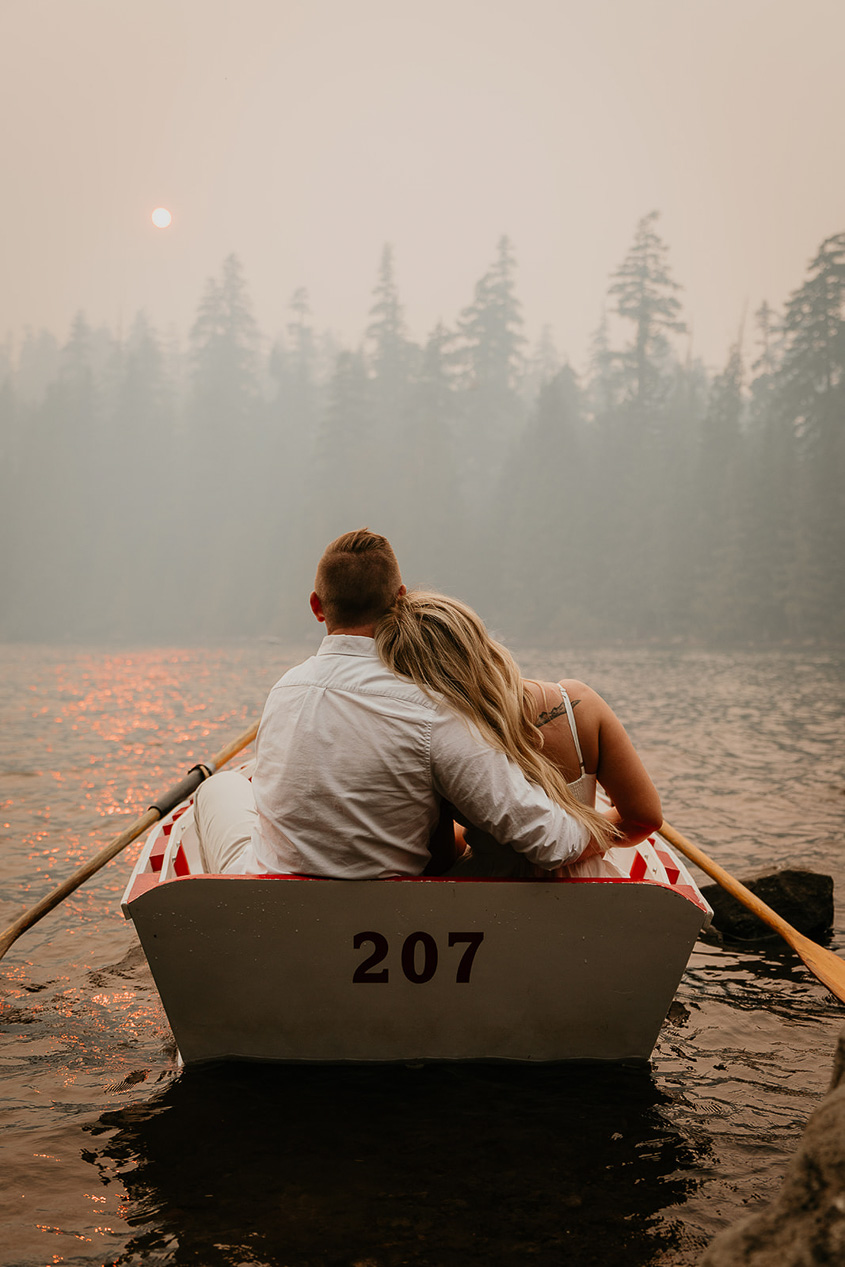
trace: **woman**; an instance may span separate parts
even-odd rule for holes
[[[515,761],[529,780],[542,786],[549,796],[590,828],[592,839],[584,855],[562,871],[569,875],[612,876],[625,874],[606,852],[613,846],[632,846],[659,828],[663,818],[659,797],[626,732],[608,704],[593,690],[577,680],[549,683],[523,679],[508,649],[493,640],[474,611],[458,600],[428,591],[413,591],[401,597],[376,627],[375,642],[382,660],[394,672],[439,695],[477,726],[485,740]],[[472,853],[459,859],[453,874],[540,875],[520,854],[470,826],[465,833],[456,832],[458,853],[466,842]],[[602,814],[595,810],[596,787],[600,781],[613,806]]]

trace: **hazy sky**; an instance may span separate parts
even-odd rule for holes
[[[95,324],[126,325],[140,306],[158,326],[187,331],[205,280],[233,250],[244,263],[260,326],[270,336],[284,328],[293,289],[308,287],[316,324],[352,341],[362,334],[382,244],[394,244],[399,285],[413,336],[422,338],[441,316],[448,324],[468,301],[503,232],[514,240],[529,333],[551,324],[559,347],[579,366],[600,313],[609,275],[626,253],[638,218],[656,207],[699,355],[720,365],[744,314],[766,298],[778,306],[798,283],[822,237],[845,230],[844,0],[0,0],[0,85],[4,230],[0,244],[0,334],[45,325],[63,338],[77,308]],[[154,229],[149,212],[162,203],[174,213],[170,229]]]

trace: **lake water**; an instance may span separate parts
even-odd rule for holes
[[[169,1029],[133,931],[119,912],[119,899],[142,842],[137,842],[18,941],[0,965],[3,1161],[0,1185],[0,1259],[5,1267],[110,1264],[192,1264],[198,1267],[511,1267],[515,1263],[676,1267],[695,1263],[716,1231],[772,1198],[809,1115],[825,1092],[844,1011],[781,942],[730,950],[698,943],[649,1066],[435,1067],[371,1070],[233,1066],[178,1072]],[[124,651],[21,646],[0,647],[0,927],[6,925],[142,813],[151,799],[256,719],[272,681],[311,649],[265,643],[215,648]],[[519,660],[529,676],[581,676],[609,699],[630,731],[662,794],[666,818],[736,875],[792,860],[833,875],[837,894],[845,882],[842,831],[845,790],[845,675],[839,654],[787,652],[728,654],[613,649],[553,655],[522,647]],[[845,953],[845,920],[838,914],[831,947]]]

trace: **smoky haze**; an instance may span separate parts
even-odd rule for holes
[[[183,0],[117,5],[87,0],[29,0],[0,16],[0,91],[6,135],[0,370],[0,638],[163,641],[308,632],[307,596],[318,552],[333,534],[366,523],[394,539],[407,580],[461,593],[507,636],[544,640],[634,638],[715,642],[830,641],[842,630],[845,460],[845,168],[837,160],[845,95],[840,64],[845,11],[837,1],[690,0],[373,3]],[[170,228],[152,226],[154,206],[172,211]]]

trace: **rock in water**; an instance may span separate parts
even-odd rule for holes
[[[844,1029],[839,1039],[831,1090],[811,1117],[776,1200],[763,1212],[742,1220],[719,1235],[711,1244],[701,1261],[700,1267],[837,1267],[845,1262],[845,1081],[845,1033]]]
[[[810,936],[823,934],[832,927],[834,913],[832,877],[809,871],[788,868],[741,881],[744,885],[801,933]],[[712,926],[723,938],[738,941],[756,941],[779,936],[736,899],[717,884],[703,886],[701,891],[714,910]]]

